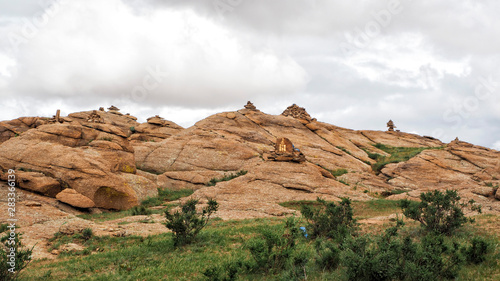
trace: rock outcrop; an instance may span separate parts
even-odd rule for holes
[[[127,135],[118,127],[113,125],[89,122],[78,122],[74,119],[81,119],[88,120],[89,113],[79,113],[69,118],[72,122],[44,125],[25,131],[22,135],[10,139],[0,145],[0,169],[4,174],[10,169],[16,170],[19,187],[52,197],[60,198],[64,202],[80,208],[92,205],[89,201],[82,203],[82,199],[88,198],[97,207],[109,209],[127,209],[138,204],[142,200],[149,196],[154,196],[157,192],[155,183],[135,174],[136,170],[134,154],[134,150],[127,139]]]
[[[141,124],[130,128],[133,134],[130,138],[131,141],[154,142],[161,141],[167,138],[180,132],[183,128],[175,123],[164,119],[157,115],[156,116],[148,118],[146,123]],[[140,146],[140,143],[134,143],[134,146]]]

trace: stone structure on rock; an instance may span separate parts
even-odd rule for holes
[[[307,123],[314,121],[316,121],[316,119],[312,118],[311,117],[304,108],[300,107],[295,104],[292,104],[294,105],[288,107],[281,115],[286,116],[290,116],[297,119],[305,121]]]
[[[392,132],[393,130],[394,132],[394,128],[397,128],[392,120],[389,120],[388,124],[387,122],[388,131]]]
[[[105,111],[103,107],[101,107],[100,106],[99,111]]]
[[[55,116],[55,121],[59,123],[61,122],[60,117],[60,109],[58,109]]]
[[[118,115],[124,115],[118,111],[120,111],[120,109],[112,105],[112,106],[108,108],[109,111],[107,112]]]
[[[87,121],[93,123],[104,123],[104,119],[101,117],[97,111],[98,110],[93,110],[89,117]]]
[[[245,109],[252,110],[257,110],[257,109],[251,101],[248,101],[246,105],[244,107]]]
[[[166,120],[158,115],[156,115],[147,119],[147,123],[150,124],[162,126],[164,125]]]
[[[267,158],[268,160],[279,161],[283,161],[296,162],[301,163],[306,161],[305,156],[300,150],[295,148],[291,141],[287,138],[277,138],[275,145],[275,150],[270,153]]]

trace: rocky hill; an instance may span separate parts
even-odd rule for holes
[[[473,199],[481,204],[485,212],[500,213],[500,207],[500,152],[456,140],[447,144],[436,139],[397,131],[355,131],[320,122],[310,116],[303,107],[292,105],[280,115],[266,115],[249,102],[242,110],[214,114],[185,129],[158,116],[150,117],[146,123],[140,124],[134,116],[120,113],[117,107],[74,113],[62,117],[57,114],[53,118],[25,117],[0,123],[0,179],[6,181],[9,169],[14,169],[19,190],[18,205],[19,225],[25,228],[29,246],[49,237],[63,228],[80,228],[90,223],[73,215],[82,213],[129,209],[147,198],[156,196],[159,188],[197,190],[189,198],[215,198],[220,204],[219,217],[226,219],[282,216],[295,212],[277,203],[295,200],[315,200],[318,196],[330,200],[348,197],[354,200],[417,198],[421,192],[436,189],[456,189],[464,199]],[[137,232],[132,222],[124,226],[118,221],[104,226],[92,224],[97,233]],[[167,231],[159,224],[139,228],[149,233]],[[41,257],[47,254],[42,247],[36,256]],[[6,182],[0,183],[4,194],[7,187]],[[5,212],[0,215],[2,222],[7,218]]]
[[[464,198],[472,198],[484,205],[486,210],[500,212],[500,192],[496,192],[500,183],[500,152],[456,140],[446,145],[437,139],[396,131],[355,131],[320,122],[310,117],[304,108],[293,105],[277,116],[263,113],[249,102],[243,109],[233,112],[225,112],[213,115],[186,129],[158,116],[150,117],[147,123],[139,124],[134,116],[121,114],[116,107],[85,112],[72,113],[65,117],[55,116],[51,118],[26,117],[0,123],[0,177],[5,181],[8,169],[15,169],[19,188],[55,198],[61,202],[80,209],[99,208],[122,210],[136,205],[146,198],[157,194],[157,188],[181,189],[185,188],[198,190],[192,196],[198,198],[216,198],[221,204],[220,216],[228,218],[241,218],[283,215],[292,212],[276,203],[293,200],[312,200],[319,196],[334,200],[347,196],[357,200],[367,200],[385,195],[389,198],[417,197],[420,192],[433,189],[458,189]],[[288,138],[307,160],[300,163],[292,161],[272,161],[269,154],[275,150],[277,138]],[[206,185],[209,181],[231,176],[239,171],[247,171],[245,175],[211,186]],[[397,154],[408,152],[407,158],[397,159],[390,153]]]

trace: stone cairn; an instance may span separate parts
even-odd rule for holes
[[[97,110],[93,110],[88,119],[87,118],[87,122],[96,123],[104,123],[104,120],[100,115]]]
[[[277,138],[275,145],[275,151],[271,151],[269,155],[266,155],[267,160],[278,161],[296,162],[299,163],[305,162],[306,160],[305,156],[299,149],[295,148],[291,141],[287,138]]]
[[[281,115],[286,116],[290,116],[294,118],[302,120],[308,122],[316,121],[316,119],[311,117],[304,108],[300,107],[295,104],[292,104],[294,105],[288,107]]]
[[[395,127],[396,128],[397,128],[392,120],[388,120],[390,121],[387,123],[388,130],[389,132],[393,132]]]
[[[251,101],[248,101],[246,105],[244,107],[245,109],[252,110],[257,110],[257,109]]]
[[[154,125],[165,126],[167,122],[166,121],[166,120],[158,115],[156,115],[147,119],[147,123],[150,124]]]
[[[113,114],[120,115],[124,115],[118,111],[120,111],[120,109],[116,107],[113,104],[112,106],[108,108],[108,112]]]

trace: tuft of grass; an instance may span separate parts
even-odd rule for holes
[[[347,154],[352,156],[351,152],[349,151],[345,148],[341,146],[336,146],[337,148],[346,153],[347,153]]]
[[[328,170],[334,177],[338,177],[348,173],[348,170],[346,169],[339,168],[341,169],[332,170]]]
[[[148,207],[158,206],[162,205],[167,202],[172,201],[178,200],[178,199],[189,196],[194,193],[194,191],[190,189],[173,190],[167,189],[162,189],[158,188],[158,196],[156,197],[150,197],[141,202],[141,206]]]
[[[350,184],[345,181],[341,179],[338,179],[339,182],[345,185],[350,186]]]
[[[139,206],[135,206],[132,208],[130,210],[132,216],[144,215],[148,215],[152,214],[152,211],[148,209],[143,205]]]
[[[244,170],[241,170],[235,173],[232,173],[224,175],[222,178],[213,178],[208,182],[205,184],[208,186],[214,186],[219,182],[228,181],[243,175],[247,174],[248,171]]]
[[[8,225],[7,223],[3,223],[1,224],[0,225],[0,233],[2,233],[8,229]]]

